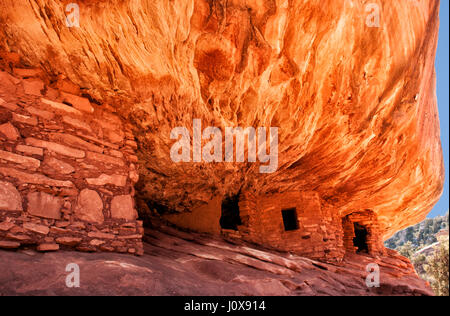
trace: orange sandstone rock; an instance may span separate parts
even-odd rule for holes
[[[182,212],[205,207],[213,198],[237,195],[241,191],[251,191],[256,197],[298,191],[315,193],[330,217],[343,218],[354,212],[369,210],[377,217],[377,231],[383,240],[394,232],[424,219],[442,193],[444,172],[436,102],[434,60],[438,30],[438,1],[379,1],[379,27],[369,23],[365,3],[329,0],[321,1],[208,1],[204,0],[119,2],[113,1],[96,2],[80,0],[80,29],[66,27],[64,2],[3,0],[0,5],[0,48],[8,52],[20,52],[29,65],[44,65],[46,76],[61,74],[95,99],[108,104],[132,125],[138,146],[130,138],[125,148],[139,151],[124,156],[139,163],[140,180],[136,186],[139,196],[164,208]],[[178,126],[189,128],[195,118],[201,119],[203,126],[279,127],[278,171],[271,174],[260,174],[256,163],[173,163],[169,155],[173,140],[169,138],[171,129]],[[94,128],[81,119],[64,116],[66,126],[90,135]],[[123,167],[125,162],[115,157],[87,152],[89,161]],[[104,131],[105,138],[97,137],[96,142],[115,146],[123,140],[121,133]],[[15,93],[18,82],[0,72],[5,92]],[[78,115],[81,111],[61,103],[41,99],[49,106]],[[37,121],[16,114],[13,121],[36,127]],[[5,61],[16,65],[21,60],[14,55]],[[14,173],[2,167],[0,174],[10,175]],[[35,14],[45,6],[46,15]]]
[[[1,133],[6,136],[7,139],[12,140],[17,140],[20,136],[20,134],[16,128],[9,122],[1,125],[0,126],[0,133]]]
[[[85,189],[80,192],[75,210],[78,218],[90,222],[94,222],[101,223],[104,221],[103,208],[103,203],[100,197],[97,192],[92,190]]]

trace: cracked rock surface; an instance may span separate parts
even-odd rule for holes
[[[339,265],[326,264],[290,254],[271,251],[244,243],[236,243],[200,234],[184,232],[159,223],[157,230],[146,229],[144,248],[146,253],[140,257],[109,253],[82,253],[63,251],[42,254],[29,250],[22,250],[18,253],[0,250],[0,295],[7,295],[202,295],[238,295],[262,296],[267,295],[319,295],[323,296],[334,295],[375,295],[434,295],[428,285],[418,277],[409,261],[391,250],[386,257],[370,257],[366,255],[350,255]],[[66,266],[71,263],[77,263],[80,269],[80,288],[66,288]],[[380,287],[367,288],[365,280],[367,276],[366,267],[369,263],[377,263],[380,267]]]

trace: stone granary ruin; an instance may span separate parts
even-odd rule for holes
[[[220,205],[210,205],[210,215],[200,223],[197,219],[201,214],[197,213],[176,215],[167,215],[166,218],[178,226],[187,228],[196,231],[215,232],[211,227],[216,227],[216,232],[229,238],[236,238],[284,251],[292,252],[311,258],[328,261],[341,261],[347,252],[354,253],[364,252],[373,255],[384,255],[383,241],[376,215],[372,210],[366,210],[351,212],[341,217],[334,213],[332,207],[325,205],[316,192],[293,192],[257,196],[253,194],[241,194],[238,199],[227,199]],[[203,209],[202,213],[206,213]]]
[[[37,247],[41,252],[67,248],[90,252],[99,251],[142,254],[144,226],[156,215],[182,228],[238,239],[320,260],[340,261],[349,253],[384,254],[383,241],[397,231],[424,219],[442,193],[444,172],[435,91],[434,61],[438,30],[438,1],[378,1],[379,26],[369,23],[364,1],[211,0],[155,1],[76,1],[79,10],[66,10],[70,1],[32,0],[3,0],[0,4],[0,248]],[[182,126],[191,131],[193,119],[201,119],[201,126],[279,127],[278,171],[264,174],[258,172],[259,162],[173,162],[170,157],[171,129]]]
[[[2,92],[0,99],[1,124],[0,171],[0,248],[17,248],[22,245],[37,245],[37,249],[43,251],[57,250],[61,247],[73,247],[82,251],[114,251],[142,254],[142,222],[138,221],[134,201],[134,185],[138,178],[135,153],[136,145],[130,126],[116,115],[92,105],[89,100],[79,95],[79,88],[66,80],[59,80],[54,88],[46,86],[39,76],[42,70],[34,68],[21,68],[18,54],[2,53],[3,67],[13,66],[12,73],[0,72],[0,88]]]

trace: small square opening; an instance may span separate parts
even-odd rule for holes
[[[297,215],[295,207],[290,209],[282,210],[282,215],[284,227],[285,231],[289,231],[296,230],[299,228],[298,225]]]
[[[367,241],[368,231],[366,227],[360,224],[355,222],[354,225],[355,236],[353,239],[353,243],[354,245],[357,249],[356,253],[362,253],[360,252],[368,253],[369,251]]]

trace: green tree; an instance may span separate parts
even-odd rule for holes
[[[407,258],[412,259],[415,249],[413,246],[411,241],[409,241],[407,242],[398,248],[397,249],[399,253],[403,256]]]
[[[418,254],[420,255],[415,255],[411,260],[415,268],[417,273],[423,278],[425,278],[424,276],[426,273],[424,267],[427,263],[427,259],[425,255],[423,254]]]
[[[428,264],[424,267],[427,273],[432,279],[431,286],[436,295],[441,296],[449,296],[449,246],[448,242],[439,245],[432,257],[428,259]]]
[[[441,227],[441,221],[435,221],[433,224],[432,229],[434,234],[435,234],[440,231]]]
[[[413,226],[406,228],[406,235],[405,237],[407,241],[413,241],[414,239],[414,228]]]

